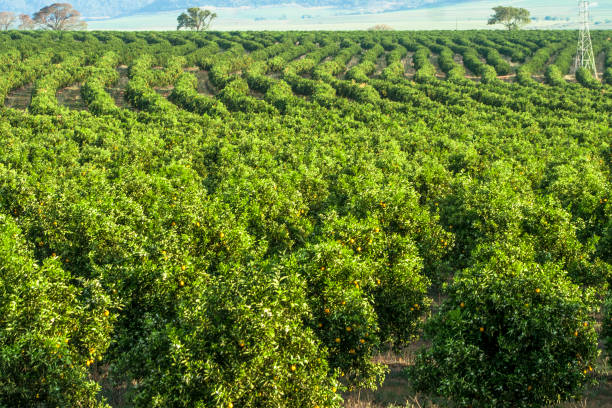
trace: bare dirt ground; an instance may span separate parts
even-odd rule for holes
[[[195,75],[198,81],[198,87],[197,89],[198,93],[203,94],[210,96],[214,96],[217,92],[216,88],[211,84],[209,77],[209,72],[206,70],[202,70],[197,67],[186,68],[185,71],[190,72]]]
[[[338,74],[337,78],[343,80],[341,79],[345,79],[347,73],[351,68],[355,66],[360,62],[361,56],[359,55],[355,55],[353,56],[352,56],[348,63],[347,63],[344,71],[339,74]]]
[[[387,65],[386,61],[387,61],[386,57],[386,53],[383,53],[379,58],[377,61],[376,67],[373,76],[376,77],[380,76],[382,72],[386,67]]]
[[[518,65],[522,65],[518,62],[513,62],[510,57],[503,55],[502,56],[502,57],[510,66],[514,68],[520,66]]]
[[[170,85],[172,86],[157,87],[153,87],[153,88],[157,93],[165,98],[168,98],[174,89],[174,86]]]
[[[410,78],[414,77],[416,71],[413,64],[413,60],[414,52],[408,52],[406,56],[401,61],[405,68],[405,75]]]
[[[81,83],[77,83],[71,85],[67,87],[61,88],[57,91],[56,96],[59,105],[67,107],[72,110],[87,110],[87,106],[83,100],[82,100],[80,91],[81,89]]]
[[[598,74],[598,78],[602,79],[605,69],[605,59],[606,57],[605,52],[601,52],[596,56],[595,60],[596,70]]]
[[[125,97],[125,92],[127,84],[129,80],[127,72],[128,72],[128,66],[123,65],[116,68],[119,74],[119,79],[116,84],[106,88],[106,91],[112,96],[114,100],[116,105],[121,108],[129,109],[130,107],[128,102]]]
[[[515,81],[516,79],[516,74],[510,74],[506,75],[498,76],[497,78],[507,83],[511,83]]]
[[[435,76],[441,79],[446,78],[446,73],[441,70],[439,64],[439,55],[435,54],[432,54],[429,59],[432,64],[435,68],[436,72]]]
[[[4,102],[4,105],[9,108],[25,110],[29,105],[31,100],[34,84],[28,84],[28,85],[15,89],[9,93],[7,97]]]
[[[463,56],[459,54],[454,54],[454,59],[455,63],[456,63],[464,68],[466,74],[466,78],[470,78],[471,79],[476,78],[480,78],[476,76],[464,65]]]

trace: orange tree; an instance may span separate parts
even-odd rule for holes
[[[338,407],[341,400],[336,393],[338,385],[336,372],[330,372],[327,362],[328,355],[311,329],[305,328],[302,321],[310,319],[310,312],[305,298],[304,285],[300,277],[273,263],[221,264],[213,277],[199,272],[193,280],[179,280],[166,285],[175,287],[175,319],[169,321],[152,312],[142,317],[147,335],[135,343],[133,348],[123,353],[114,367],[115,371],[140,380],[133,396],[135,405],[145,407],[296,407]]]
[[[517,246],[498,243],[490,259],[458,274],[447,289],[448,296],[437,315],[426,323],[425,334],[432,345],[420,351],[415,366],[409,370],[416,388],[442,397],[461,407],[540,407],[577,397],[590,381],[597,352],[597,337],[592,316],[594,305],[591,291],[584,291],[569,281],[563,271],[553,264],[540,265],[529,261],[521,261],[531,250],[528,243],[519,241]]]
[[[98,282],[73,278],[69,272],[63,270],[58,257],[50,257],[38,265],[27,247],[19,229],[10,218],[0,214],[0,374],[0,406],[67,406],[98,407],[107,406],[96,397],[99,386],[88,377],[88,368],[101,358],[109,344],[113,317],[109,313],[110,303]]]

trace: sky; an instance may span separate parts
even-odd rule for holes
[[[221,8],[207,7],[216,11],[219,16],[211,25],[212,30],[343,30],[366,29],[377,24],[386,24],[398,30],[457,29],[474,29],[493,28],[486,24],[492,8],[500,4],[499,0],[481,0],[445,6],[374,14],[357,14],[348,10],[330,7],[307,8],[294,5],[287,5],[253,8]],[[577,0],[507,0],[502,4],[528,8],[536,19],[528,26],[535,29],[556,28],[565,29],[577,27]],[[119,18],[88,21],[91,30],[176,30],[176,18],[182,10],[167,12],[160,12],[149,14],[139,14]],[[612,0],[596,4],[593,9],[593,28],[612,29]]]

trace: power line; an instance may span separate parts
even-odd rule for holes
[[[575,63],[576,70],[582,67],[592,72],[595,78],[597,79],[597,74],[594,55],[590,33],[590,4],[589,0],[579,0],[579,13],[581,25],[579,37],[577,53]]]

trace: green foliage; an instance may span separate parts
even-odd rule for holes
[[[437,315],[427,322],[425,332],[432,345],[422,350],[410,372],[417,389],[443,396],[458,406],[540,407],[575,398],[591,380],[592,368],[597,356],[597,338],[592,317],[593,296],[571,284],[560,269],[551,265],[541,265],[520,261],[522,249],[518,247],[499,246],[489,260],[459,274],[447,289],[447,296]]]
[[[29,108],[30,112],[34,114],[41,114],[50,115],[60,113],[62,110],[58,104],[55,95],[58,88],[69,85],[77,81],[83,77],[84,71],[81,66],[82,60],[79,56],[67,58],[62,64],[55,67],[51,74],[37,80],[34,87],[35,88]]]
[[[601,88],[601,83],[596,79],[594,77],[592,72],[583,67],[579,67],[576,72],[576,78],[579,83],[586,87],[593,89],[597,89]]]
[[[419,48],[414,55],[414,62],[416,71],[415,78],[416,82],[427,82],[431,81],[435,79],[435,69],[433,65],[429,60],[430,53],[428,49],[424,48]]]
[[[563,86],[567,84],[560,70],[557,65],[549,65],[546,70],[545,76],[547,83],[553,86]]]
[[[0,406],[37,406],[41,404],[56,406],[102,407],[106,405],[98,401],[97,394],[99,386],[88,378],[88,367],[100,360],[109,344],[113,318],[109,314],[111,303],[98,282],[94,280],[75,279],[68,271],[64,270],[58,257],[49,257],[39,264],[28,249],[20,230],[9,217],[0,214],[0,330]]]
[[[466,83],[465,74],[465,69],[460,65],[455,62],[454,58],[454,54],[451,49],[447,48],[443,48],[440,53],[440,56],[438,61],[441,69],[446,73],[448,81],[459,83]]]
[[[506,75],[510,73],[511,69],[510,64],[502,58],[499,52],[495,49],[488,50],[486,55],[487,63],[493,67],[498,75]]]
[[[118,74],[115,68],[118,62],[118,56],[111,52],[104,55],[98,62],[81,88],[81,94],[89,109],[93,113],[99,115],[119,113],[112,97],[105,91],[105,85],[109,85],[115,83],[118,79]]]
[[[607,68],[604,73],[603,80],[608,84],[612,84],[612,68]]]
[[[467,49],[463,54],[463,58],[465,66],[469,69],[475,74],[481,77],[481,78],[484,83],[488,83],[497,80],[497,74],[492,66],[482,63],[475,50],[471,49]]]
[[[425,325],[433,347],[420,358],[441,363],[416,369],[421,386],[465,406],[531,406],[579,395],[594,356],[593,299],[604,297],[612,277],[612,205],[610,201],[610,102],[606,86],[594,90],[565,80],[575,52],[575,33],[568,31],[362,32],[118,32],[56,33],[33,31],[0,34],[0,93],[13,108],[0,109],[0,241],[13,248],[0,254],[9,277],[0,305],[14,324],[0,318],[1,348],[0,386],[12,393],[8,406],[95,406],[99,363],[119,388],[131,383],[124,398],[129,406],[339,407],[338,391],[378,387],[387,371],[375,355],[410,346]],[[63,86],[77,84],[87,109],[79,111],[61,105],[55,96]],[[431,294],[440,291],[449,282],[449,297],[437,316],[430,320]],[[594,47],[607,53],[607,31],[592,32]],[[517,78],[496,76],[508,71],[509,60],[516,64]],[[544,73],[548,83],[563,85],[563,91],[537,82]],[[33,350],[26,360],[23,343],[21,338]],[[582,353],[577,365],[567,356]]]
[[[170,321],[160,320],[159,315],[151,313],[144,318],[147,337],[124,355],[116,368],[121,374],[143,379],[134,394],[135,406],[152,407],[212,406],[216,407],[239,406],[291,407],[318,406],[338,407],[340,399],[334,391],[339,386],[334,373],[330,373],[326,361],[327,356],[311,330],[304,328],[302,321],[309,318],[309,310],[304,297],[304,288],[297,276],[283,275],[283,270],[265,265],[221,266],[216,276],[200,275],[193,281],[187,280],[176,295],[175,306],[176,317]],[[134,372],[133,360],[139,360],[138,370]]]
[[[197,79],[193,74],[187,73],[183,73],[176,82],[172,93],[169,99],[176,104],[187,110],[201,115],[206,114],[213,116],[223,116],[229,114],[222,102],[215,99],[207,97],[198,93],[196,89],[197,87]]]

